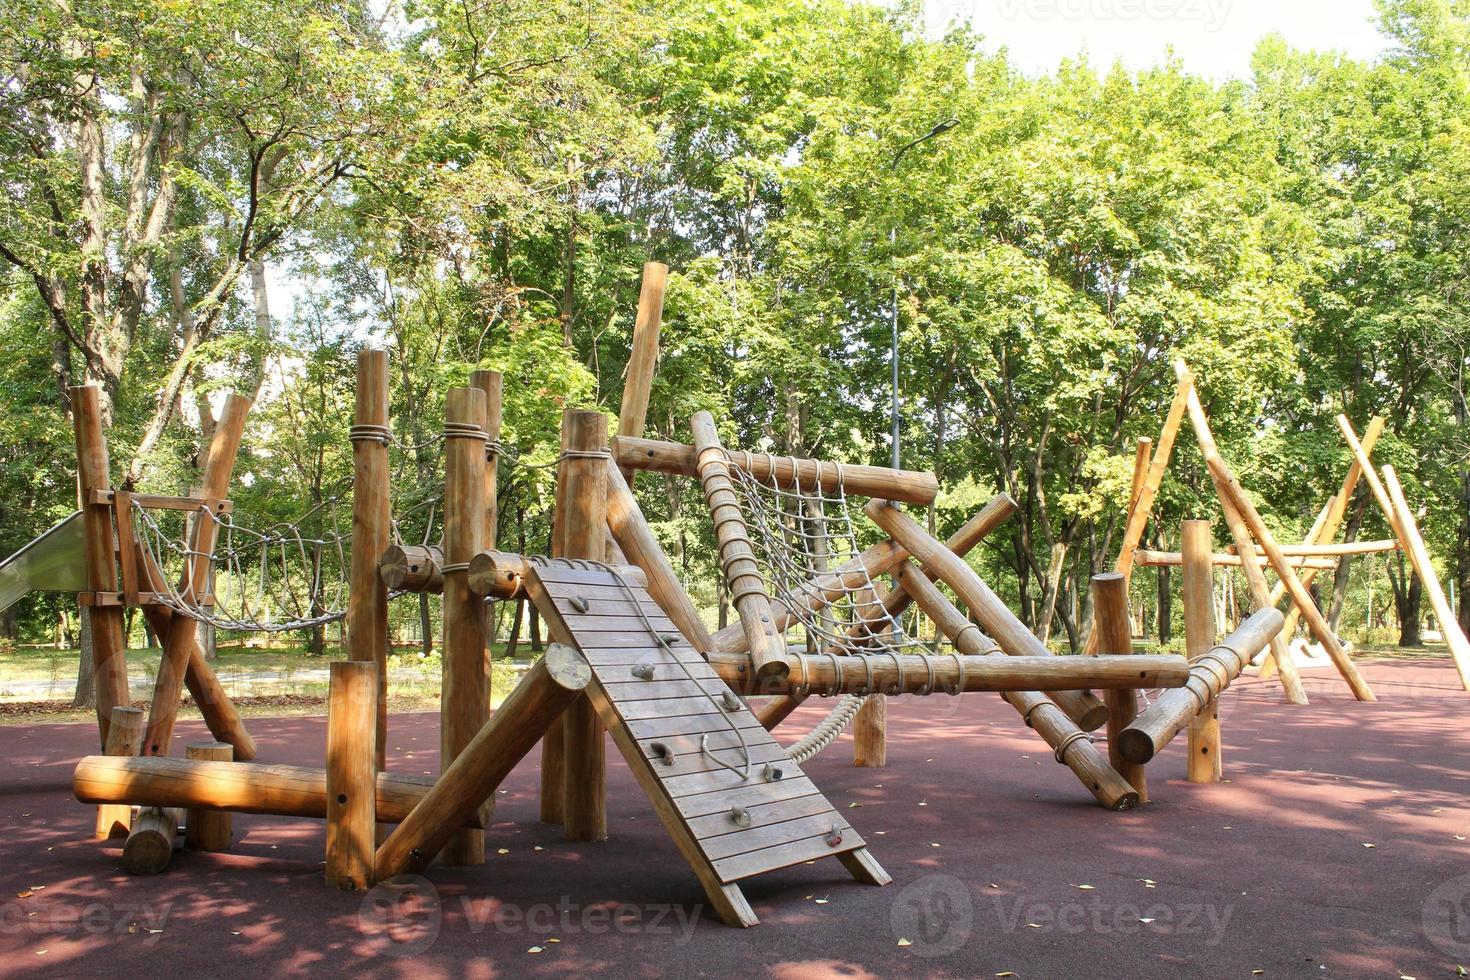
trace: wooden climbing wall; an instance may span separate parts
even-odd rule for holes
[[[733,883],[747,877],[834,855],[860,880],[883,885],[889,878],[867,852],[864,841],[696,651],[688,644],[643,588],[621,581],[611,570],[551,562],[531,571],[526,588],[559,641],[577,647],[590,664],[594,679],[587,691],[598,713],[677,845],[717,904],[716,892],[736,907],[720,909],[724,918],[748,925],[756,922]],[[741,744],[750,755],[749,774],[745,776]]]

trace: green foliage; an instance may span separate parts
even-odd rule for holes
[[[1049,556],[1062,562],[1059,619],[1074,643],[1086,617],[1088,576],[1112,564],[1129,495],[1136,438],[1156,435],[1174,390],[1173,359],[1189,360],[1222,448],[1283,538],[1302,534],[1347,465],[1333,417],[1390,419],[1378,456],[1398,466],[1445,568],[1470,592],[1470,444],[1465,394],[1470,271],[1470,12],[1464,0],[1381,0],[1381,25],[1397,49],[1371,64],[1261,41],[1251,79],[1214,83],[1171,60],[1139,73],[1069,60],[1045,77],[1027,77],[967,29],[925,38],[917,6],[822,0],[705,0],[662,5],[535,0],[479,5],[416,0],[403,6],[131,0],[76,9],[25,1],[0,14],[0,50],[29,74],[0,93],[0,178],[12,193],[0,210],[0,340],[16,354],[0,366],[0,533],[8,550],[72,507],[66,408],[58,387],[73,379],[102,380],[115,394],[114,455],[137,455],[144,485],[176,491],[195,481],[211,396],[228,387],[260,390],[239,469],[242,514],[279,521],[340,494],[348,479],[353,354],[367,344],[393,350],[393,466],[406,540],[433,534],[443,393],[480,367],[503,371],[506,387],[500,538],[508,547],[546,550],[561,411],[586,406],[617,412],[643,262],[671,265],[649,429],[682,440],[693,411],[712,410],[732,445],[864,462],[887,462],[889,338],[898,317],[903,464],[939,473],[944,489],[931,517],[943,535],[999,490],[1017,498],[1021,514],[972,558],[1029,620],[1039,616]],[[140,295],[115,377],[94,363],[102,330],[87,303],[87,204],[74,118],[102,112],[109,316]],[[642,476],[637,487],[654,528],[702,604],[716,603],[710,526],[689,482]],[[1181,518],[1218,512],[1198,452],[1186,430],[1159,498],[1153,544],[1168,546]],[[181,142],[145,170],[144,201],[171,187],[177,202],[159,236],[130,230],[132,142],[154,118]],[[250,261],[296,286],[288,297],[243,288]],[[94,79],[108,97],[92,106],[77,80]],[[141,290],[128,293],[129,260],[140,259]],[[146,453],[151,426],[177,416]],[[1362,534],[1387,533],[1369,509]]]

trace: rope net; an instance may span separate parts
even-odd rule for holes
[[[817,462],[810,479],[803,482],[801,466],[792,459],[793,483],[783,487],[776,479],[776,458],[768,455],[768,476],[762,480],[727,456],[728,465],[744,512],[755,555],[773,599],[782,605],[807,636],[809,650],[854,655],[870,653],[927,656],[931,647],[913,635],[888,611],[878,587],[864,566],[854,572],[855,584],[833,582],[831,573],[861,553],[840,463]],[[818,578],[837,592],[833,601],[815,610],[801,599],[816,590]],[[835,488],[823,490],[823,475],[830,477]]]
[[[217,514],[208,507],[158,516],[133,500],[133,523],[155,586],[157,600],[176,613],[227,631],[272,633],[316,628],[346,617],[347,583],[346,533],[337,497],[332,496],[295,519],[256,530],[235,523],[233,513]],[[193,544],[202,538],[214,538],[213,551],[200,550]],[[199,522],[210,522],[213,527],[202,529]]]
[[[808,651],[834,656],[870,657],[931,656],[932,650],[889,612],[878,587],[861,561],[853,575],[836,579],[831,573],[861,554],[850,504],[845,491],[841,464],[817,462],[809,480],[803,481],[801,463],[791,459],[792,482],[784,487],[776,478],[776,457],[767,455],[767,477],[761,479],[726,453],[726,460],[746,523],[755,557],[773,599],[786,609],[791,621],[803,630]],[[823,721],[785,751],[798,765],[820,753],[838,738],[868,699],[882,694],[844,694]],[[816,605],[802,600],[818,589],[833,601]],[[832,489],[823,490],[823,476],[831,477]]]

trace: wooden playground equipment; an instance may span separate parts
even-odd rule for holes
[[[1294,571],[1319,553],[1282,553],[1216,453],[1186,370],[1155,456],[1142,449],[1119,572],[1094,579],[1096,656],[1054,657],[964,559],[1017,506],[1002,493],[945,542],[930,536],[899,504],[928,505],[939,491],[933,474],[726,450],[710,415],[693,416],[690,445],[644,439],[644,421],[657,358],[664,266],[646,267],[617,434],[599,412],[568,410],[563,417],[551,556],[517,555],[496,548],[496,462],[508,462],[500,446],[501,376],[483,371],[445,397],[443,539],[439,546],[396,544],[392,533],[387,353],[359,355],[348,603],[272,629],[345,618],[350,660],[332,662],[325,769],[251,763],[257,750],[194,643],[194,619],[211,617],[210,567],[247,403],[228,401],[197,497],[131,496],[109,489],[105,445],[84,388],[76,392],[93,620],[104,755],[83,758],[73,778],[77,799],[99,805],[98,835],[128,832],[123,863],[137,873],[166,868],[182,823],[189,846],[228,848],[234,811],[325,819],[327,882],[354,890],[431,864],[480,865],[497,786],[537,743],[541,744],[541,816],[576,842],[606,838],[604,733],[608,734],[714,907],[728,924],[756,924],[738,882],[769,871],[834,855],[857,881],[880,886],[890,880],[859,834],[800,767],[861,717],[857,741],[865,764],[882,764],[883,698],[998,692],[1106,809],[1127,810],[1147,798],[1143,764],[1182,729],[1210,750],[1218,774],[1218,730],[1209,728],[1218,697],[1251,659],[1279,638],[1285,620],[1262,590],[1256,613],[1218,644],[1210,588],[1214,557],[1206,522],[1186,524],[1183,555],[1189,658],[1132,654],[1126,587],[1143,528],[1183,414],[1192,414],[1245,568],[1259,570],[1257,544],[1298,603],[1305,593]],[[441,772],[436,779],[387,770],[388,603],[393,595],[428,591],[443,594]],[[713,522],[720,564],[738,622],[711,633],[641,512],[632,487],[644,469],[698,480]],[[534,603],[554,642],[491,713],[485,604],[506,599]],[[126,604],[142,605],[166,640],[148,723],[128,703],[120,620]],[[146,507],[178,507],[195,515],[181,549],[188,574],[169,589],[133,520]],[[168,753],[183,684],[193,692],[218,743],[190,747],[185,759]],[[812,695],[836,701],[826,720],[790,746],[770,734]],[[901,618],[915,606],[953,649],[950,653],[910,635]],[[861,510],[887,537],[860,548],[850,494],[867,499]],[[1164,692],[1139,713],[1139,690]],[[1090,733],[1105,726],[1109,749],[1101,752]]]

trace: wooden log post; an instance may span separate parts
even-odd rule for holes
[[[443,637],[441,724],[441,772],[446,769],[487,721],[485,662],[482,603],[468,586],[468,563],[481,549],[484,524],[484,491],[486,402],[484,392],[476,387],[450,389],[445,401],[445,459]],[[480,865],[485,859],[483,832],[461,831],[452,837],[441,855],[446,864],[461,866]]]
[[[1052,656],[1051,652],[1015,616],[964,560],[927,534],[918,524],[890,501],[874,498],[864,508],[868,516],[957,594],[983,629],[996,639],[1006,653],[1013,656]],[[1068,714],[1086,732],[1102,727],[1108,717],[1107,706],[1089,691],[1058,690],[1046,692],[1048,697]]]
[[[565,738],[565,723],[559,722],[549,727],[542,740],[540,778],[540,820],[545,823],[560,824],[564,823],[564,799],[566,783]],[[569,481],[562,479],[574,408],[563,410],[560,428],[560,449],[562,456],[559,460],[554,496],[553,521],[551,540],[551,557],[565,556],[565,519],[568,508]],[[526,599],[527,608],[534,608]]]
[[[191,848],[211,852],[228,850],[233,840],[233,819],[231,813],[211,809],[191,808],[186,811],[185,822],[185,845]],[[233,762],[233,747],[228,743],[209,741],[186,745],[186,758],[190,760],[210,761],[229,763]]]
[[[374,761],[377,669],[374,661],[350,660],[330,663],[326,764],[327,822],[325,875],[327,883],[344,890],[364,890],[373,884],[373,858],[376,840],[376,770]]]
[[[375,711],[375,766],[380,772],[386,765],[388,706],[388,636],[387,591],[376,565],[391,542],[391,497],[388,446],[392,436],[389,426],[389,356],[386,350],[363,350],[357,356],[354,424],[349,432],[353,455],[353,492],[351,558],[346,625],[350,659],[376,664],[378,704]]]
[[[106,755],[111,757],[128,758],[137,756],[141,746],[144,730],[143,710],[129,706],[116,706],[113,710],[107,738]],[[95,839],[102,840],[129,834],[132,823],[132,807],[126,804],[108,803],[97,806]]]
[[[1152,455],[1153,439],[1149,437],[1142,437],[1137,440],[1127,517],[1131,517],[1143,494],[1151,464]]]
[[[1187,656],[1194,660],[1204,656],[1216,643],[1213,564],[1209,561],[1213,546],[1210,522],[1202,520],[1186,520],[1181,528],[1181,546],[1184,557],[1182,576],[1182,595]],[[1213,700],[1189,722],[1187,780],[1196,783],[1218,782],[1222,777],[1222,760],[1218,700]]]
[[[195,621],[188,616],[175,614],[171,619],[163,639],[163,650],[153,692],[143,750],[148,755],[167,755],[179,708],[192,651],[198,648],[198,633]],[[205,463],[201,487],[196,495],[214,506],[226,497],[251,400],[231,392],[225,399]],[[201,508],[192,518],[189,534],[191,557],[186,560],[178,591],[186,603],[199,601],[208,593],[213,569],[213,553],[218,527],[215,518]]]
[[[1328,543],[1334,540],[1343,522],[1363,471],[1358,459],[1353,458],[1338,495],[1329,499],[1319,515],[1305,544]],[[1371,452],[1387,423],[1382,417],[1374,417],[1365,431],[1361,445],[1366,459]],[[1289,644],[1295,634],[1301,613],[1294,605],[1287,613],[1281,642]],[[1274,657],[1267,657],[1261,667],[1261,677],[1269,677],[1275,671]],[[1303,587],[1310,587],[1317,573],[1316,569],[1306,568],[1301,575]],[[1285,596],[1285,584],[1278,583],[1271,595],[1273,607]],[[1339,421],[1340,425],[1347,420],[1343,416]]]
[[[114,560],[114,530],[111,507],[91,502],[95,493],[110,488],[108,445],[102,429],[102,418],[97,385],[69,387],[78,464],[78,488],[83,520],[87,586],[94,593],[117,593],[119,586],[118,570]],[[96,716],[99,724],[100,744],[106,747],[113,708],[131,705],[123,631],[124,611],[120,605],[99,605],[83,606],[81,614],[90,618]]]
[[[698,451],[698,474],[715,528],[722,570],[747,643],[756,683],[772,678],[780,679],[789,673],[784,641],[777,631],[770,613],[771,600],[766,589],[733,484],[727,454],[719,439],[712,416],[707,412],[699,412],[690,420],[695,444]]]
[[[542,659],[533,666],[472,741],[441,776],[437,783],[378,849],[374,866],[379,880],[408,872],[422,870],[462,823],[492,797],[499,784],[547,731],[558,724],[569,705],[581,695],[591,679],[591,669],[576,650],[553,642]]]
[[[1204,712],[1279,631],[1284,616],[1277,610],[1269,607],[1253,613],[1234,633],[1196,659],[1190,669],[1190,678],[1184,687],[1162,693],[1121,735],[1118,743],[1125,759],[1140,765],[1148,762],[1194,719]]]
[[[1207,461],[1218,492],[1244,520],[1250,532],[1265,552],[1267,558],[1305,619],[1312,633],[1328,654],[1357,699],[1361,701],[1376,701],[1375,696],[1366,681],[1362,678],[1335,634],[1290,565],[1282,555],[1266,524],[1224,460],[1216,454]],[[1284,678],[1286,671],[1285,662],[1278,662]],[[1241,545],[1242,552],[1250,548],[1249,542]]]
[[[483,498],[484,523],[481,538],[481,550],[496,549],[498,536],[498,461],[501,454],[500,442],[503,418],[503,375],[495,371],[473,371],[470,376],[471,385],[484,392],[486,401],[486,423],[485,468]],[[493,699],[493,656],[495,616],[495,606],[485,596],[481,605],[483,620],[482,632],[484,644],[487,714]]]
[[[608,528],[606,513],[608,472],[608,425],[606,416],[594,411],[577,411],[570,416],[566,450],[558,478],[566,482],[566,509],[563,527],[563,544],[565,557],[604,560]],[[567,840],[592,841],[606,839],[605,742],[603,725],[592,702],[584,697],[575,699],[564,715],[565,784],[563,821]]]
[[[183,811],[175,808],[146,807],[139,810],[122,850],[122,864],[129,873],[140,875],[158,874],[167,869],[177,842],[180,824],[183,819]]]
[[[186,759],[177,757],[138,757],[86,756],[78,764],[73,775],[73,794],[83,803],[118,804],[271,815],[325,820],[328,812],[327,770],[323,768]],[[376,773],[374,810],[380,824],[400,823],[432,789],[437,778],[421,774]],[[493,806],[488,803],[466,817],[463,827],[485,829],[492,819]]]
[[[257,757],[257,745],[247,729],[237,707],[233,703],[210,664],[206,661],[197,637],[188,650],[188,662],[185,674],[185,683],[210,732],[216,740],[231,744],[235,760],[248,761]],[[134,541],[140,578],[147,590],[165,591],[165,580],[153,557],[140,542]],[[174,612],[166,606],[149,604],[142,607],[144,616],[155,636],[167,637]]]
[[[1094,575],[1092,582],[1096,652],[1113,655],[1132,655],[1131,624],[1128,608],[1128,579],[1120,573]],[[1137,790],[1140,805],[1149,802],[1144,767],[1126,760],[1120,752],[1118,742],[1121,733],[1138,715],[1137,690],[1107,690],[1103,695],[1109,714],[1107,725],[1109,759],[1112,767]]]
[[[624,387],[618,418],[617,436],[639,438],[644,435],[648,408],[659,355],[659,339],[668,271],[666,264],[649,261],[643,266],[641,286]],[[620,471],[630,490],[635,483],[636,469],[629,467]]]
[[[1176,389],[1158,441],[1147,463],[1146,473],[1141,483],[1138,482],[1138,470],[1145,452],[1141,440],[1138,454],[1135,459],[1135,492],[1132,496],[1128,518],[1115,570],[1131,580],[1134,553],[1141,542],[1153,504],[1168,467],[1174,443],[1186,412],[1189,396],[1193,391],[1194,377],[1186,370],[1178,375]]]
[[[1419,576],[1451,655],[1464,689],[1470,692],[1470,645],[1444,593],[1431,556],[1420,532],[1414,515],[1409,506],[1401,484],[1393,467],[1386,464],[1383,468],[1384,483],[1413,568]]]
[[[1270,648],[1280,670],[1280,681],[1286,701],[1304,706],[1308,699],[1298,671],[1283,640],[1279,637],[1272,639]],[[1187,395],[1187,408],[1200,450],[1206,461],[1220,454],[1197,391],[1191,386]],[[1245,520],[1217,483],[1216,489],[1227,526],[1241,554],[1248,559],[1253,557],[1254,542]],[[1242,566],[1254,610],[1274,608],[1261,563],[1253,560],[1244,560]],[[1190,375],[1188,369],[1181,358],[1175,362],[1176,375],[1182,378]]]
[[[854,766],[866,768],[886,768],[886,711],[887,697],[880,694],[869,694],[852,720],[851,729],[853,736]],[[888,590],[883,585],[880,579],[869,576],[872,593],[863,603],[869,608],[883,609]],[[893,546],[894,551],[902,551],[892,542],[881,542]]]
[[[842,464],[840,477],[833,462],[785,457],[727,449],[729,463],[744,470],[763,483],[773,483],[782,489],[819,488],[825,492],[834,492],[840,488],[852,496],[880,497],[898,502],[926,506],[936,500],[939,482],[933,473],[854,464]],[[613,456],[620,467],[694,477],[699,478],[699,459],[702,454],[698,447],[651,439],[619,436],[612,443]]]
[[[1004,692],[1001,697],[1018,712],[1025,723],[1039,734],[1053,750],[1054,758],[1068,766],[1102,805],[1111,810],[1131,809],[1138,804],[1138,791],[1112,767],[1082,730],[1046,696],[1036,691]],[[998,645],[969,620],[922,570],[910,563],[899,567],[895,576],[898,587],[905,588],[917,604],[961,654],[982,656],[1002,662],[1010,662]],[[967,680],[975,672],[967,668]],[[1081,662],[1085,658],[1062,658]]]
[[[1002,492],[993,498],[945,542],[945,547],[962,559],[989,534],[1012,516],[1019,507],[1007,493]],[[782,695],[774,698],[757,711],[757,718],[767,730],[772,730],[788,717],[804,700],[804,695]],[[897,580],[882,604],[888,619],[897,620],[909,607],[912,601],[902,582]],[[848,636],[855,640],[861,639],[869,634],[868,623],[859,621],[850,628]],[[906,559],[909,553],[901,548],[895,557],[899,561]],[[936,576],[921,563],[920,567],[931,580]]]

